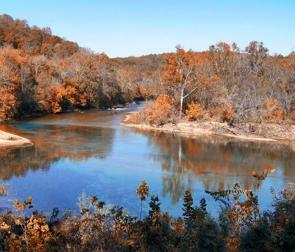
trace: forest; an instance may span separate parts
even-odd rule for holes
[[[116,104],[122,104],[135,98],[140,95],[140,89],[127,77],[130,75],[128,67],[121,67],[119,63],[109,58],[104,54],[96,54],[87,49],[81,48],[74,42],[67,41],[51,34],[50,28],[41,29],[34,26],[30,27],[26,21],[14,19],[7,15],[1,15],[0,20],[0,93],[1,98],[0,105],[0,119],[16,119],[49,113],[57,113],[75,109],[98,108],[109,108]]]
[[[184,115],[188,121],[201,120],[211,120],[221,122],[226,122],[230,124],[249,122],[262,123],[278,123],[283,122],[287,124],[294,124],[295,102],[295,54],[291,53],[287,56],[278,55],[272,56],[268,54],[268,50],[262,42],[252,41],[243,51],[235,44],[229,45],[222,42],[210,47],[206,52],[185,51],[182,47],[176,47],[176,53],[167,55],[158,87],[158,95],[155,101],[148,104],[144,110],[131,118],[131,122],[145,121],[149,125],[161,125],[171,122],[175,122]]]
[[[50,28],[30,27],[25,20],[14,19],[7,15],[1,15],[0,20],[0,94],[2,98],[0,102],[0,119],[5,119],[29,117],[49,113],[58,113],[76,109],[99,108],[109,108],[117,104],[123,104],[139,99],[157,100],[149,103],[143,112],[131,120],[136,121],[144,121],[149,124],[159,125],[176,121],[183,116],[189,120],[211,120],[227,122],[231,124],[244,122],[273,123],[283,122],[291,125],[295,119],[295,55],[292,51],[288,56],[276,55],[269,55],[268,50],[262,42],[253,41],[242,51],[235,42],[231,45],[221,42],[209,47],[207,51],[201,52],[187,51],[179,46],[176,47],[176,52],[138,57],[118,58],[109,58],[105,53],[97,54],[88,49],[82,48],[75,43],[58,37],[51,34]]]

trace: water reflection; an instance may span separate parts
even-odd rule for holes
[[[235,183],[239,183],[245,189],[257,190],[265,178],[276,172],[277,168],[281,168],[286,178],[295,178],[295,170],[293,166],[295,163],[295,157],[292,149],[286,145],[246,142],[232,142],[227,139],[223,139],[219,137],[206,137],[195,139],[191,139],[165,133],[153,132],[146,133],[141,132],[149,137],[150,144],[157,149],[156,154],[151,157],[161,163],[163,171],[163,191],[165,195],[169,195],[176,204],[183,195],[185,190],[192,188],[192,177],[202,182],[205,190],[210,191],[218,191],[228,189],[233,187]]]
[[[240,183],[242,187],[258,191],[263,194],[263,203],[270,203],[271,196],[266,196],[272,186],[279,190],[289,181],[294,181],[295,175],[295,158],[293,150],[287,146],[275,144],[236,142],[217,137],[192,139],[159,132],[146,132],[130,129],[120,126],[120,122],[124,116],[125,112],[90,111],[82,114],[76,113],[57,115],[52,115],[39,119],[7,125],[1,125],[0,128],[29,138],[35,143],[34,147],[13,149],[6,149],[0,148],[0,179],[8,183],[14,198],[23,199],[32,195],[37,209],[48,211],[55,207],[62,209],[76,207],[77,198],[84,192],[101,197],[107,202],[126,207],[131,213],[136,214],[140,204],[137,199],[135,190],[141,180],[147,180],[153,192],[161,197],[163,211],[168,210],[173,214],[177,215],[181,213],[181,200],[185,190],[190,189],[199,197],[206,197],[205,190],[214,191],[229,189],[236,183]]]
[[[13,176],[24,176],[28,169],[34,170],[39,169],[47,170],[51,164],[61,159],[66,158],[77,161],[86,160],[93,157],[102,159],[106,157],[111,150],[113,141],[114,131],[112,128],[100,128],[80,126],[66,126],[29,124],[24,126],[26,134],[22,131],[15,129],[2,127],[2,129],[28,137],[34,142],[34,147],[20,148],[15,148],[8,149],[4,148],[0,148],[0,179],[6,180]]]

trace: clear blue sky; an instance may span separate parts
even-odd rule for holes
[[[106,52],[110,57],[120,56],[139,55],[173,51],[176,44],[181,44],[185,49],[206,50],[208,46],[219,41],[236,42],[243,48],[252,40],[263,41],[272,53],[278,53],[287,54],[295,49],[295,0],[234,0],[205,0],[201,1],[195,0],[101,0],[47,0],[1,0],[0,7],[0,12],[8,14],[15,18],[26,19],[30,25],[36,25],[40,27],[50,27],[53,33],[79,43],[80,46],[86,47],[98,52]]]

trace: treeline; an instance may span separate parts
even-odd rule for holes
[[[27,211],[33,207],[32,197],[23,202],[15,201],[14,206],[17,213],[5,212],[0,215],[0,251],[234,251],[292,251],[295,247],[294,235],[295,219],[295,196],[294,187],[291,186],[274,199],[273,211],[260,212],[259,208],[258,199],[251,191],[243,189],[236,185],[232,189],[219,192],[207,192],[220,203],[221,209],[218,218],[213,218],[208,211],[206,201],[203,199],[196,205],[190,191],[185,191],[183,203],[183,215],[177,218],[172,218],[168,212],[161,211],[161,204],[157,196],[149,196],[149,186],[143,181],[136,191],[142,206],[149,200],[149,210],[144,217],[131,217],[123,208],[109,206],[95,197],[83,196],[80,201],[80,216],[74,216],[67,212],[60,216],[58,209],[53,209],[51,216],[47,217],[34,210],[30,216]],[[6,193],[6,188],[0,187],[0,193]],[[138,215],[142,216],[142,207]]]
[[[128,70],[122,68],[118,62],[110,59],[104,54],[94,54],[89,50],[81,48],[75,43],[60,38],[60,37],[52,35],[49,28],[41,29],[35,26],[30,27],[26,21],[14,19],[7,15],[1,15],[0,21],[0,119],[20,118],[25,116],[37,114],[62,112],[67,110],[88,108],[92,107],[103,108],[107,108],[119,103],[124,103],[133,99],[138,96],[141,97],[140,91],[136,85],[134,85],[132,80],[128,81],[125,80],[128,75]]]
[[[145,110],[130,119],[134,122],[145,122],[150,124],[159,125],[176,121],[184,115],[189,120],[212,120],[230,123],[232,125],[236,123],[252,122],[259,123],[265,122],[276,123],[281,122],[294,123],[295,119],[295,54],[291,53],[287,56],[277,55],[273,56],[269,55],[268,50],[262,43],[253,41],[242,51],[235,43],[231,45],[221,42],[209,48],[206,52],[185,51],[182,47],[177,47],[176,53],[166,55],[166,60],[158,86],[156,102],[149,104]]]
[[[145,112],[134,120],[160,125],[169,122],[173,122],[185,115],[188,120],[209,120],[225,121],[231,124],[245,122],[280,122],[293,123],[295,119],[295,54],[291,53],[287,56],[277,55],[273,56],[269,55],[268,50],[262,43],[254,41],[242,50],[234,43],[230,45],[222,42],[210,47],[207,51],[203,52],[186,51],[180,47],[173,53],[135,57],[109,59],[105,54],[96,54],[74,43],[53,35],[49,28],[40,29],[34,26],[30,27],[24,20],[15,20],[7,15],[1,15],[0,23],[0,119],[19,118],[29,115],[48,113],[56,113],[76,109],[81,109],[93,107],[100,108],[107,108],[119,103],[129,102],[136,99],[160,97],[158,103],[149,105]]]

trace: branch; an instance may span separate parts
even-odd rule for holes
[[[194,89],[184,96],[183,95],[183,99],[187,98],[188,96],[192,94],[195,90],[197,90],[198,87],[194,88]]]
[[[189,75],[190,75],[193,70],[193,67],[190,67],[188,70],[186,75],[185,78],[183,85],[185,87],[186,87]]]

